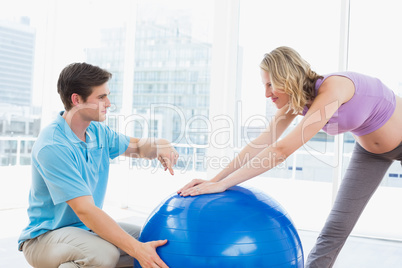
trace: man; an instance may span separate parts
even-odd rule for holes
[[[102,210],[108,180],[109,160],[121,155],[131,157],[158,158],[166,170],[173,174],[172,168],[176,163],[178,154],[167,140],[141,139],[130,137],[117,133],[101,123],[106,117],[107,108],[110,107],[108,81],[111,77],[111,73],[98,67],[85,63],[74,63],[64,68],[60,74],[58,82],[58,92],[65,107],[56,120],[41,132],[32,150],[32,183],[29,198],[29,206],[28,210],[29,224],[22,232],[19,241],[19,250],[23,251],[28,262],[35,267],[133,267],[133,257],[138,260],[142,267],[168,267],[156,254],[156,248],[165,244],[167,240],[142,243],[137,240],[140,230],[138,226],[117,223]]]

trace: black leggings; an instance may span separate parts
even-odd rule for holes
[[[355,225],[369,200],[380,184],[386,172],[394,160],[402,161],[402,142],[398,147],[391,151],[383,154],[374,154],[367,151],[356,142],[350,163],[343,179],[334,204],[326,223],[319,236],[314,247],[307,258],[306,268],[328,268],[333,266],[337,257],[345,242]]]

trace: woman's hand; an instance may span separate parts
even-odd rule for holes
[[[195,196],[203,194],[217,193],[225,191],[227,189],[220,180],[220,182],[213,182],[200,179],[194,179],[189,183],[187,184],[176,193],[180,194],[182,196]]]
[[[165,171],[168,170],[172,174],[170,175],[174,175],[173,167],[177,162],[179,155],[172,145],[167,141],[162,139],[157,141],[157,158],[161,163],[163,166]]]
[[[140,263],[141,267],[146,268],[155,268],[159,267],[164,268],[169,268],[160,258],[156,252],[157,247],[165,245],[167,242],[167,240],[159,240],[157,241],[152,241],[145,243],[140,243],[138,247],[135,251],[135,253],[133,257]]]

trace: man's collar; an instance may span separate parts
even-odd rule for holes
[[[79,139],[76,135],[72,130],[66,121],[63,117],[64,111],[61,111],[57,117],[56,121],[62,130],[64,134],[68,139],[70,141],[75,144],[79,144],[82,146],[86,147],[86,143]]]

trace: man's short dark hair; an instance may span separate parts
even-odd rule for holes
[[[91,96],[94,86],[99,86],[107,82],[112,77],[111,73],[97,66],[92,65],[84,62],[85,63],[73,63],[65,67],[60,74],[57,85],[57,89],[66,111],[69,111],[72,107],[72,103],[71,96],[75,93],[80,95],[85,102],[90,94]]]

